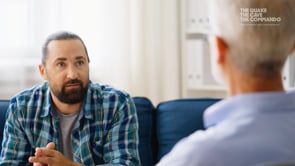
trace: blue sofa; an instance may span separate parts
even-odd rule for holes
[[[138,117],[139,123],[139,152],[141,160],[142,166],[151,166],[158,162],[164,155],[168,153],[175,144],[178,141],[182,138],[187,136],[196,130],[204,129],[203,122],[203,113],[206,108],[211,105],[220,100],[221,99],[203,98],[179,99],[161,102],[156,107],[152,103],[148,98],[144,97],[133,97],[137,110]],[[7,108],[9,104],[9,100],[0,100],[0,140],[2,143],[3,133],[3,128],[5,121],[5,116]],[[1,145],[0,148],[1,151]]]

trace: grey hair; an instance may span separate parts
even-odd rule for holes
[[[88,57],[88,52],[86,46],[83,41],[78,35],[71,32],[65,31],[59,31],[54,33],[50,35],[49,35],[45,41],[45,42],[42,47],[42,58],[41,60],[43,65],[45,66],[45,64],[48,52],[48,46],[51,41],[56,40],[66,40],[77,39],[81,41],[84,47],[88,62],[90,62],[89,55]]]
[[[255,74],[265,78],[270,78],[281,73],[284,64],[291,50],[295,43],[295,0],[215,0],[210,0],[209,15],[212,25],[212,29],[216,36],[221,37],[226,43],[229,49],[229,55],[237,68],[245,73]],[[273,24],[265,24],[265,22],[258,22],[254,24],[246,24],[242,22],[240,16],[242,8],[254,9],[261,8],[267,9],[267,12],[263,13],[263,17],[278,17],[281,19]]]

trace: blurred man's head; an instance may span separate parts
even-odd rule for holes
[[[209,10],[209,14],[212,25],[213,36],[212,55],[214,60],[212,65],[216,65],[216,59],[219,54],[227,54],[230,59],[230,63],[243,74],[251,75],[270,80],[274,77],[280,75],[284,64],[294,45],[295,41],[295,0],[214,0],[210,0]],[[218,72],[215,67],[212,72]]]

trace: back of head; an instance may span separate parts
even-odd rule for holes
[[[287,57],[295,43],[295,0],[215,0],[210,0],[210,6],[209,10],[213,33],[223,39],[229,48],[229,55],[237,68],[244,73],[253,74],[265,78],[270,78],[274,75],[280,74]]]

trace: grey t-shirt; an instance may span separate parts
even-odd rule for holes
[[[69,159],[71,160],[73,159],[72,150],[71,138],[72,132],[73,129],[79,116],[80,111],[70,114],[67,115],[63,114],[55,109],[53,109],[53,114],[55,118],[59,118],[59,134],[61,139],[60,143],[61,147],[61,153]]]

